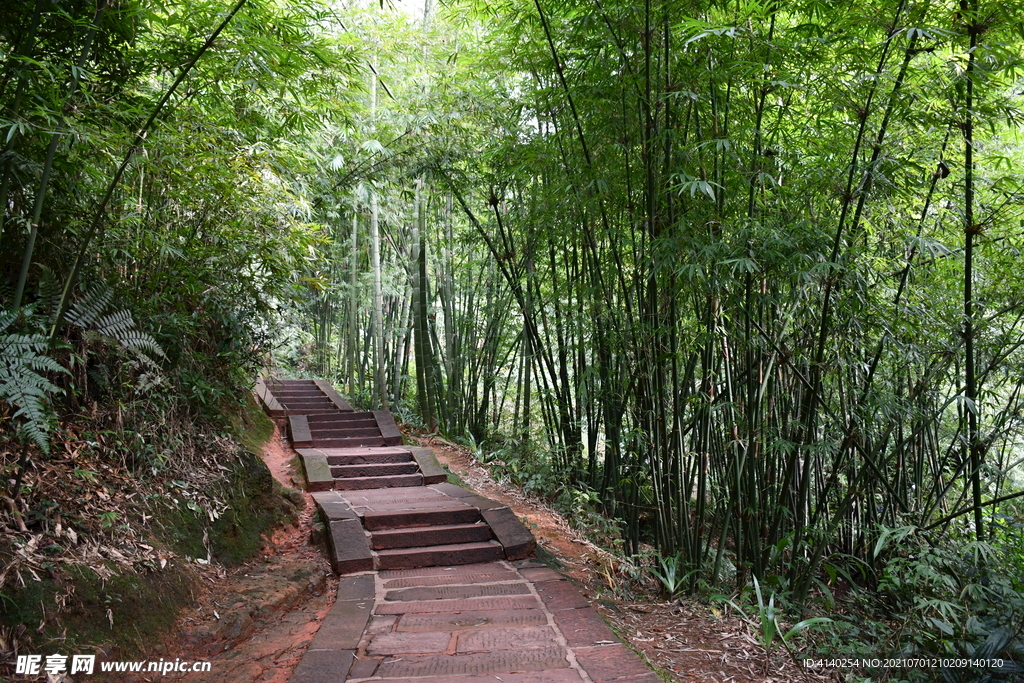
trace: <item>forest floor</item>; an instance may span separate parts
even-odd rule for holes
[[[504,503],[528,523],[544,552],[552,557],[624,640],[658,669],[667,680],[709,683],[789,683],[827,680],[800,669],[783,651],[768,656],[757,642],[748,624],[694,601],[672,600],[638,593],[635,586],[625,591],[624,569],[614,556],[588,541],[559,514],[541,500],[525,496],[518,489],[496,482],[467,449],[429,435],[416,440],[434,450],[441,462],[478,493]],[[315,510],[311,496],[304,494],[305,504],[295,524],[279,529],[265,546],[258,559],[230,573],[211,567],[195,607],[180,616],[178,640],[161,648],[166,656],[212,661],[211,674],[156,676],[152,680],[217,681],[221,683],[286,683],[333,602],[334,582],[323,551],[310,542]],[[286,486],[297,485],[292,452],[276,432],[262,454],[276,480]],[[268,577],[302,578],[292,591],[267,586]],[[144,676],[132,679],[132,683],[150,680]]]

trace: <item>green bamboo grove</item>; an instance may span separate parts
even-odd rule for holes
[[[0,28],[0,349],[0,416],[15,445],[10,479],[45,452],[57,421],[107,399],[137,416],[139,459],[159,468],[158,428],[134,409],[178,397],[187,411],[212,413],[271,366],[331,379],[361,405],[392,409],[410,422],[477,446],[482,457],[531,492],[595,508],[614,522],[625,555],[676,558],[690,589],[773,578],[801,600],[839,570],[868,584],[883,581],[887,544],[911,537],[934,548],[1005,540],[1021,519],[1024,313],[1021,77],[1024,5],[993,0],[868,0],[861,2],[746,0],[506,0],[398,5],[281,0],[192,1],[166,4],[25,0],[3,4],[14,19]]]
[[[531,444],[514,466],[542,472],[548,487],[587,489],[620,524],[628,553],[650,542],[665,556],[680,554],[694,584],[701,575],[724,576],[725,559],[735,563],[739,582],[780,572],[803,594],[823,565],[848,557],[872,565],[885,529],[915,527],[921,535],[989,538],[1019,489],[1022,314],[1017,262],[1021,214],[1018,75],[1022,16],[1007,4],[930,2],[796,3],[581,2],[557,5],[538,0],[463,7],[476,34],[446,35],[430,16],[404,21],[424,45],[415,62],[401,49],[380,56],[378,73],[395,82],[358,141],[375,173],[355,194],[335,194],[327,289],[310,302],[316,372],[334,375],[370,402],[406,405],[428,427],[453,436]],[[372,297],[368,194],[380,195],[383,296]]]

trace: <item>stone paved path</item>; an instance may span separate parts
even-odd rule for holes
[[[375,572],[342,578],[339,597],[292,678],[292,683],[341,683],[417,681],[424,683],[478,683],[497,681],[511,683],[658,683],[658,677],[631,651],[624,647],[569,580],[535,560],[523,560]]]
[[[399,447],[402,438],[389,413],[372,413],[373,429],[352,421],[359,418],[326,382],[293,380],[257,388],[268,415],[287,416],[292,444],[301,457],[309,491],[313,495],[327,531],[332,566],[340,575],[337,599],[291,677],[291,683],[343,683],[419,681],[425,683],[658,683],[658,677],[631,651],[622,644],[569,580],[531,557],[536,541],[508,507],[446,482],[446,475],[429,449]]]

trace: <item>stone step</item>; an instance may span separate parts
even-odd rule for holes
[[[422,475],[418,474],[403,474],[387,476],[373,476],[342,478],[334,478],[334,490],[355,490],[402,487],[415,487],[422,486]]]
[[[412,474],[418,473],[418,464],[410,458],[404,462],[342,465],[331,467],[331,473],[336,478],[350,478],[373,477]]]
[[[490,528],[484,523],[445,525],[420,527],[409,529],[391,529],[374,531],[371,535],[371,543],[373,548],[377,550],[484,542],[491,540]]]
[[[379,435],[375,437],[332,438],[328,439],[315,439],[312,445],[313,448],[321,449],[328,448],[343,448],[361,446],[385,446],[385,439]]]
[[[500,560],[503,556],[501,545],[493,541],[389,549],[375,551],[377,569],[402,569],[435,566],[445,566],[480,563]]]
[[[467,506],[453,507],[434,507],[429,503],[421,504],[420,509],[406,509],[400,510],[367,512],[363,514],[363,526],[371,532],[376,530],[459,524],[477,522],[480,518],[479,509]]]
[[[372,421],[373,425],[377,423],[373,413],[364,411],[358,412],[353,411],[345,412],[339,411],[332,417],[319,417],[318,421],[345,423],[356,421]]]
[[[403,463],[412,461],[412,456],[406,451],[395,453],[383,453],[377,454],[371,453],[364,455],[327,455],[327,460],[330,465],[335,466],[346,466],[368,464]]]
[[[335,429],[353,429],[374,428],[379,434],[379,429],[375,420],[371,418],[367,419],[347,419],[343,417],[344,413],[337,413],[333,416],[327,415],[321,416],[310,422],[311,426],[316,429],[330,430]]]
[[[282,403],[301,405],[308,404],[320,404],[324,405],[329,404],[333,405],[330,400],[323,396],[303,396],[275,395],[278,401]]]
[[[315,423],[310,426],[313,438],[317,440],[326,439],[348,438],[359,437],[378,437],[382,438],[381,432],[375,425],[371,427],[337,428],[325,429],[319,425],[323,423]]]

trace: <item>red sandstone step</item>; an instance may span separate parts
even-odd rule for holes
[[[489,527],[482,523],[445,525],[421,527],[410,529],[391,529],[374,531],[371,535],[371,544],[374,549],[392,549],[483,542],[491,540],[491,535]]]
[[[294,409],[298,409],[310,407],[330,407],[336,410],[336,406],[326,397],[320,398],[307,398],[297,399],[285,397],[278,397],[280,402]]]
[[[385,446],[385,439],[379,435],[376,437],[363,437],[341,438],[317,439],[315,437],[312,447],[317,449],[330,448],[343,448],[359,446]]]
[[[412,461],[412,456],[406,451],[395,453],[387,453],[359,455],[327,455],[327,460],[330,466],[346,466],[366,464],[404,463]]]
[[[335,416],[320,416],[310,424],[318,428],[325,429],[373,428],[377,429],[377,422],[372,418],[363,418],[355,419],[347,418],[345,413],[338,412]]]
[[[321,421],[328,421],[342,423],[346,423],[362,421],[366,421],[369,423],[377,424],[372,412],[348,412],[338,411],[333,417],[321,417],[316,420]]]
[[[364,512],[363,517],[364,528],[370,531],[389,529],[472,523],[480,519],[479,510],[471,507],[457,507],[453,508],[434,508],[372,512]]]
[[[326,429],[319,425],[323,423],[315,423],[309,427],[315,439],[329,439],[344,438],[367,437],[382,437],[380,430],[375,426],[371,427],[355,428],[332,428]]]
[[[411,487],[422,486],[422,474],[403,474],[390,476],[375,476],[344,478],[336,478],[334,484],[335,490],[356,490],[382,488]]]
[[[343,465],[331,467],[332,476],[339,478],[374,477],[413,474],[418,473],[418,464],[410,458],[405,462],[399,462]]]
[[[445,566],[497,561],[503,557],[501,545],[493,541],[482,542],[390,549],[375,551],[378,561],[377,565],[379,569],[400,569],[433,566]]]

